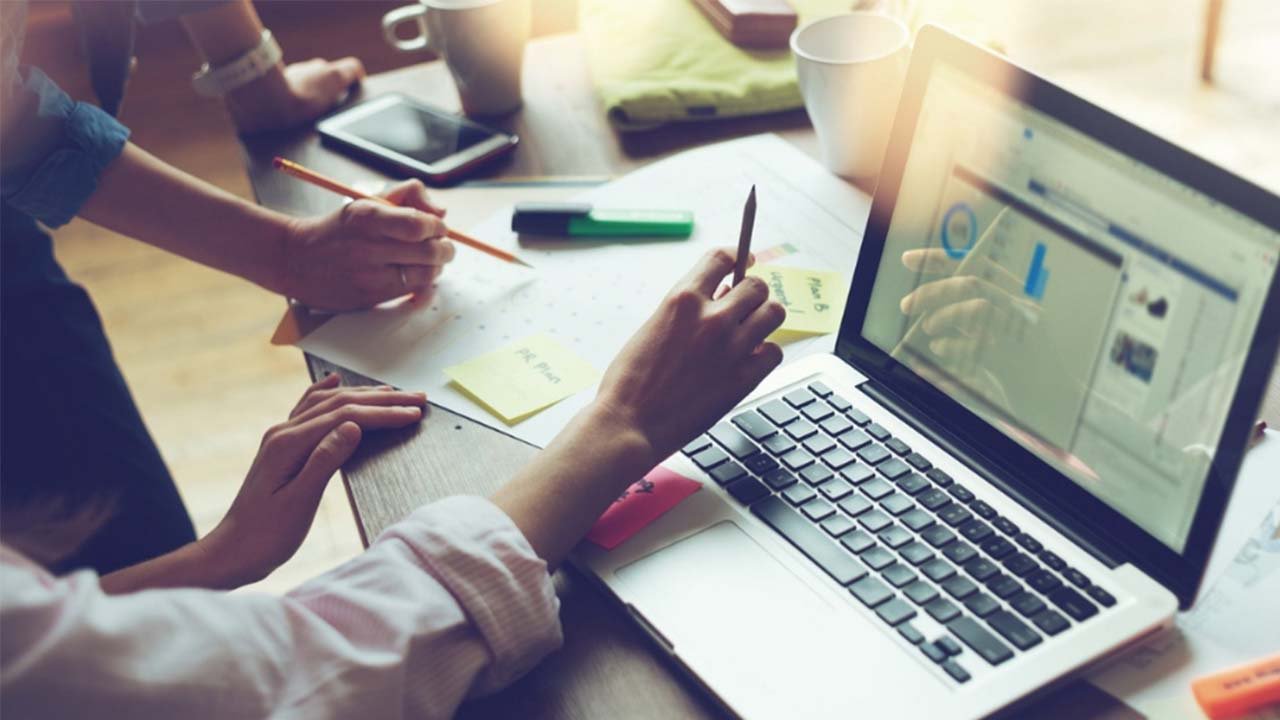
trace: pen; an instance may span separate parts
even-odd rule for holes
[[[745,276],[752,238],[756,211],[756,198],[755,185],[753,185],[744,207],[742,223],[734,273],[733,286],[739,284]]]
[[[395,204],[380,196],[367,194],[286,159],[276,156],[273,161],[273,166],[285,173],[316,186],[353,199],[367,199],[387,205],[395,206]],[[508,262],[532,268],[530,264],[512,254],[455,230],[449,229],[445,231],[447,237],[471,248]]]

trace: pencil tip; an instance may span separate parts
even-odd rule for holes
[[[279,156],[275,156],[272,161],[273,167],[278,168],[282,167],[284,163],[284,159]]]

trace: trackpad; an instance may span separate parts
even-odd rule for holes
[[[832,632],[833,607],[734,524],[726,520],[615,571],[625,599],[643,613],[649,622],[673,644],[675,653],[720,691],[728,686],[766,691],[767,687],[790,682],[783,667],[802,667],[794,658],[813,654],[815,647],[830,646],[823,634]]]

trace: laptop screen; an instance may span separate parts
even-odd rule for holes
[[[1277,265],[1279,233],[986,84],[942,64],[929,77],[861,330],[863,337],[1128,518],[1175,552],[1183,552],[1215,450]]]

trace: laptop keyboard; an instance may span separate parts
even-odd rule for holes
[[[967,650],[993,666],[999,665],[1115,605],[1115,598],[996,510],[819,380],[722,421],[682,451],[739,502],[771,527],[960,684],[971,677],[958,660]],[[948,630],[939,637],[927,638],[911,622],[925,613]]]

